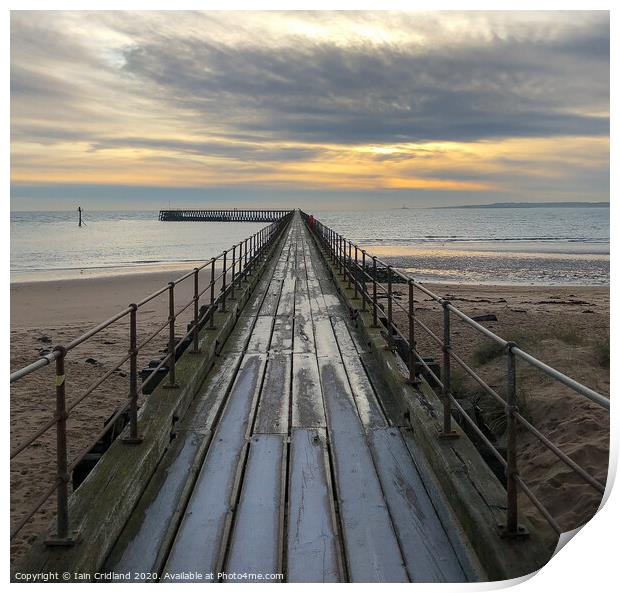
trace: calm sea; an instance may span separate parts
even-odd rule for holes
[[[483,209],[399,209],[364,211],[315,211],[317,218],[391,263],[410,270],[418,279],[430,281],[544,284],[607,284],[609,280],[609,208],[587,208]],[[259,229],[263,225],[251,223],[164,223],[157,221],[157,211],[123,212],[87,212],[84,216],[85,226],[78,228],[76,212],[12,212],[11,217],[11,276],[14,281],[83,276],[187,266],[194,262],[208,259]]]

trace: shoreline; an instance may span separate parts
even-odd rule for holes
[[[11,329],[14,325],[30,328],[65,323],[92,321],[95,325],[126,307],[130,303],[138,301],[191,270],[194,266],[182,267],[172,266],[168,269],[146,270],[98,276],[84,276],[76,278],[64,278],[10,281]],[[429,280],[419,279],[422,283],[433,289],[445,287],[444,291],[464,290],[485,293],[492,291],[507,291],[511,293],[523,293],[565,290],[609,292],[609,284],[559,284],[523,283],[512,280],[504,283],[491,280],[483,281],[440,279]],[[189,279],[179,285],[177,303],[186,302],[191,296],[192,284]],[[210,268],[206,267],[201,273],[201,290],[210,279]],[[159,299],[162,303],[154,303],[157,309],[163,311],[166,299]],[[406,273],[412,271],[405,268]]]
[[[176,273],[181,274],[206,263],[204,260],[196,261],[191,260],[186,262],[130,264],[118,266],[83,268],[65,268],[10,271],[10,284],[22,284],[61,281],[103,278],[149,274],[168,273],[172,274]]]

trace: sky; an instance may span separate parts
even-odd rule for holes
[[[11,15],[11,210],[73,209],[78,204],[91,209],[155,209],[163,207],[236,207],[369,208],[433,206],[519,201],[609,201],[609,16],[607,12],[51,12],[13,11]]]

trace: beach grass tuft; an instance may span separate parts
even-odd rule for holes
[[[554,332],[554,337],[560,340],[568,345],[580,345],[583,341],[583,337],[581,333],[573,326],[567,326],[562,328],[557,328]]]
[[[600,342],[595,343],[595,351],[598,364],[603,368],[608,369],[610,368],[610,338],[608,337]]]
[[[474,352],[473,356],[477,364],[482,365],[492,361],[501,356],[504,352],[504,348],[498,343],[489,341],[478,347]]]

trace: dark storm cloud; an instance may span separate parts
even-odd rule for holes
[[[195,133],[207,135],[217,128],[231,134],[320,143],[375,143],[442,140],[465,141],[511,137],[540,137],[562,135],[608,135],[609,123],[609,20],[607,14],[553,13],[541,24],[506,27],[518,19],[509,14],[488,16],[490,34],[467,37],[468,28],[451,36],[441,29],[445,18],[439,14],[423,23],[413,15],[388,14],[385,29],[397,23],[402,30],[425,31],[427,42],[374,43],[366,39],[341,45],[337,37],[316,39],[293,35],[278,44],[259,28],[253,29],[253,17],[221,19],[207,15],[189,16],[200,30],[185,34],[185,24],[175,28],[176,21],[189,15],[150,14],[151,21],[128,13],[87,13],[82,28],[105,25],[118,38],[105,49],[88,43],[88,36],[76,37],[69,33],[77,28],[54,20],[58,15],[42,13],[42,17],[18,14],[12,18],[12,96],[18,109],[45,108],[64,124],[94,117],[86,105],[98,102],[97,85],[106,92],[98,99],[107,106],[123,107],[123,93],[147,98],[189,123]],[[232,42],[213,33],[227,27],[240,33]],[[57,74],[57,64],[70,65],[70,77]],[[335,19],[323,12],[314,18],[310,12],[309,22]],[[364,17],[363,13],[354,13],[351,19]],[[92,138],[94,145],[106,138]]]
[[[197,155],[212,156],[224,158],[232,158],[246,161],[271,161],[275,160],[282,161],[288,161],[307,160],[323,152],[318,149],[299,147],[292,148],[288,147],[281,149],[258,145],[249,145],[238,143],[216,142],[189,142],[176,140],[137,138],[114,138],[102,140],[92,143],[91,150],[101,150],[117,148],[143,148]]]
[[[282,138],[291,136],[317,142],[349,142],[353,143],[446,140],[467,141],[487,138],[568,135],[607,135],[609,120],[604,114],[608,108],[609,82],[609,29],[604,21],[576,29],[575,35],[549,41],[495,37],[488,41],[464,47],[442,45],[425,51],[417,47],[378,46],[368,43],[349,46],[306,41],[287,49],[256,43],[225,45],[204,40],[153,36],[139,41],[125,52],[125,74],[157,91],[171,104],[191,110],[206,127],[215,118],[240,131],[268,132]]]

